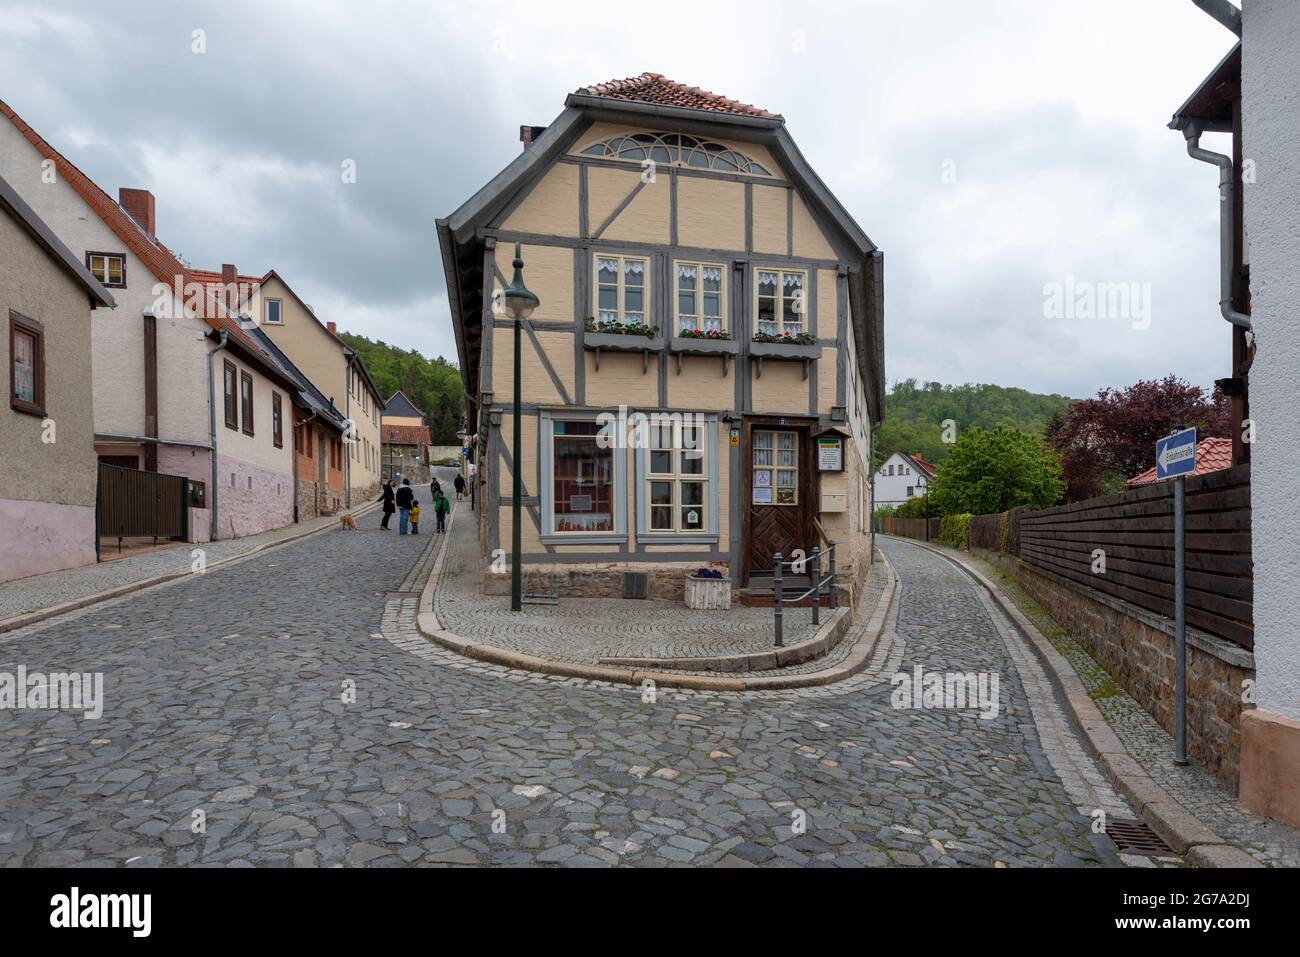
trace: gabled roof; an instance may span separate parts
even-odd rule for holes
[[[358,369],[376,399],[380,399],[381,395],[361,357],[350,347],[317,316],[313,308],[303,300],[294,289],[276,270],[272,269],[261,276],[238,274],[235,279],[239,307],[245,305],[259,289],[273,279],[278,280],[293,298],[314,321],[322,332],[330,337],[342,349],[348,364]],[[190,274],[193,280],[204,284],[214,294],[220,296],[224,291],[224,277],[220,271],[191,269]],[[252,317],[259,322],[258,317]]]
[[[418,426],[394,425],[381,425],[381,442],[392,445],[417,446],[426,446],[431,444],[430,433],[428,427]]]
[[[634,77],[587,86],[575,91],[580,95],[596,96],[720,113],[778,119],[778,115],[748,104],[665,78],[662,74],[646,72]]]
[[[91,209],[161,283],[186,293],[185,286],[197,282],[192,273],[162,241],[148,235],[125,210],[70,161],[56,150],[8,106],[4,101],[0,101],[0,114],[7,118],[33,146],[42,157],[53,162],[58,175],[74,189]],[[261,348],[241,327],[237,317],[210,294],[192,303],[198,316],[216,333],[226,332],[230,345],[263,370],[279,378],[283,377],[280,370]]]
[[[261,328],[251,324],[247,332],[258,341],[279,366],[285,375],[294,380],[299,389],[294,404],[316,413],[318,419],[341,433],[347,430],[347,419],[329,400],[302,371],[297,368],[287,356]]]
[[[937,466],[927,462],[921,457],[919,453],[901,453],[905,459],[913,465],[916,469],[930,477],[934,477],[937,473]]]
[[[399,389],[386,401],[382,415],[398,417],[415,417],[426,418],[425,413],[413,404],[413,402]]]
[[[565,110],[499,173],[450,215],[437,221],[440,250],[470,420],[468,426],[473,432],[481,394],[478,366],[484,309],[483,251],[496,240],[491,227],[521,194],[530,189],[594,122],[613,122],[706,135],[710,133],[765,145],[795,185],[818,221],[827,227],[828,240],[849,265],[848,290],[859,367],[868,378],[867,402],[870,421],[881,422],[884,406],[884,256],[804,158],[779,115],[663,79],[654,73],[635,78],[585,87],[565,98]]]
[[[1202,475],[1227,469],[1232,467],[1232,438],[1216,437],[1208,437],[1198,442],[1196,453],[1196,469],[1189,476]],[[1131,488],[1151,484],[1159,481],[1156,477],[1155,467],[1127,480],[1126,485]]]
[[[8,183],[4,178],[0,176],[0,208],[7,212],[49,255],[90,297],[92,307],[98,305],[112,307],[116,304],[108,292],[86,267],[50,229]]]

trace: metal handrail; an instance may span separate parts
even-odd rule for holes
[[[794,566],[811,564],[813,586],[792,599],[796,602],[812,597],[812,624],[820,625],[820,610],[822,594],[829,582],[829,603],[832,610],[837,610],[836,565],[836,542],[828,538],[828,547],[824,549],[819,545],[815,546],[809,558],[785,562],[780,552],[775,553],[773,571],[775,647],[783,647],[783,637],[784,597],[782,593],[782,569],[788,565],[793,570]],[[822,577],[822,557],[829,552],[829,567],[827,576]]]

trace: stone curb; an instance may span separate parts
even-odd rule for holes
[[[763,671],[800,664],[823,657],[835,648],[845,636],[852,621],[851,608],[841,607],[832,612],[813,638],[799,644],[748,654],[704,657],[662,658],[635,658],[617,657],[599,658],[599,664],[640,669],[658,669],[731,674]]]
[[[999,587],[961,557],[910,539],[901,540],[931,552],[959,567],[982,586],[1027,639],[1060,692],[1091,751],[1111,783],[1155,833],[1191,864],[1206,867],[1256,868],[1264,866],[1245,852],[1227,844],[1160,786],[1130,754],[1105,720],[1069,661],[1048,641]]]
[[[6,619],[0,621],[0,634],[16,630],[74,611],[192,575],[191,571],[182,571],[153,577],[119,586],[94,594]],[[211,571],[271,549],[298,541],[334,528],[333,522],[279,540],[258,545],[245,552],[219,560],[208,565],[206,570]],[[354,517],[364,514],[376,507],[379,503],[371,503],[350,512]],[[199,548],[206,543],[187,543]]]
[[[458,507],[449,516],[443,545],[421,593],[416,620],[417,629],[428,640],[463,656],[513,669],[601,682],[639,686],[647,680],[660,687],[719,692],[737,692],[761,690],[780,690],[829,685],[852,677],[865,667],[881,633],[896,591],[897,577],[887,558],[882,557],[887,581],[877,606],[862,635],[843,663],[833,668],[801,675],[740,678],[698,674],[694,675],[673,674],[654,670],[635,670],[604,665],[545,659],[489,645],[475,643],[444,628],[433,610],[433,595],[449,550],[450,537]]]

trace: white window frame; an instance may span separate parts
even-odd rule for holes
[[[543,410],[538,416],[539,430],[538,482],[541,495],[541,541],[545,544],[588,543],[623,543],[627,541],[626,497],[626,448],[615,447],[611,450],[613,465],[612,490],[613,531],[553,531],[555,510],[554,493],[554,423],[558,421],[598,421],[599,412],[594,411],[552,412]]]
[[[762,296],[760,277],[761,273],[775,273],[777,277],[778,296],[774,297],[775,311],[776,335],[784,335],[786,331],[785,306],[788,299],[793,299],[796,304],[795,313],[801,317],[799,333],[813,333],[809,291],[809,272],[805,269],[793,269],[782,267],[755,266],[753,276],[752,327],[754,335],[761,333],[759,321],[760,312],[759,307]],[[795,296],[786,296],[785,291],[786,276],[801,276],[800,293]]]
[[[283,325],[283,311],[282,300],[279,298],[266,298],[263,303],[264,321],[266,325]],[[271,309],[270,308],[273,302],[276,306],[276,319],[272,320],[270,316]]]
[[[636,450],[636,489],[637,517],[636,534],[638,542],[670,542],[678,544],[716,544],[720,537],[718,458],[718,415],[712,414],[687,413],[663,414],[662,425],[672,425],[673,447],[673,472],[651,473],[652,449],[644,447],[646,443],[638,443]],[[673,481],[672,512],[675,526],[673,530],[651,529],[651,482]],[[698,482],[705,485],[703,500],[704,521],[699,528],[682,527],[680,484]],[[682,456],[687,452],[682,447],[681,434],[683,426],[699,428],[703,466],[701,474],[682,472]],[[655,412],[646,412],[653,425]],[[647,429],[654,443],[653,429]]]
[[[750,462],[751,466],[751,486],[753,486],[752,476],[754,471],[762,470],[771,472],[770,485],[772,492],[772,501],[763,503],[763,506],[794,507],[799,505],[800,474],[803,470],[799,453],[801,443],[798,433],[788,429],[774,428],[754,428],[751,434]],[[794,465],[780,465],[778,452],[790,450],[780,448],[778,435],[794,435]],[[754,461],[757,451],[772,451],[772,460],[770,464],[760,464]],[[773,437],[771,446],[765,449],[759,447],[756,437],[761,434],[769,434]],[[795,475],[794,485],[781,485],[779,473],[793,471]],[[779,501],[781,488],[793,488],[793,500],[786,502]]]
[[[698,332],[704,332],[704,290],[703,269],[717,269],[720,275],[719,286],[719,330],[724,335],[728,333],[727,312],[727,269],[725,264],[716,262],[677,260],[673,262],[674,325],[672,333],[675,337],[682,332],[681,293],[681,267],[694,267],[696,271],[696,287],[694,291],[695,308],[693,329]]]
[[[594,317],[597,322],[605,321],[600,304],[600,293],[602,285],[601,279],[600,260],[618,261],[618,274],[616,291],[617,321],[619,325],[627,325],[626,314],[626,263],[631,262],[640,262],[643,266],[643,285],[641,286],[643,298],[643,308],[639,311],[642,317],[638,325],[652,325],[651,316],[651,259],[647,256],[602,252],[593,253],[594,294]]]
[[[109,288],[121,288],[125,286],[126,261],[124,255],[104,253],[90,253],[88,257],[88,268],[92,275],[102,284]],[[115,281],[109,278],[109,261],[116,261],[120,264],[119,273],[119,279]],[[98,274],[93,264],[97,259],[102,260],[103,270],[103,275]]]

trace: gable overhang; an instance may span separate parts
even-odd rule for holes
[[[1168,125],[1169,129],[1184,130],[1194,123],[1204,132],[1233,132],[1234,104],[1240,97],[1242,46],[1239,41],[1233,47],[1176,111]]]
[[[521,191],[527,190],[596,122],[622,123],[696,135],[725,137],[765,145],[785,170],[844,260],[850,263],[848,285],[859,369],[866,374],[868,411],[873,424],[882,421],[884,404],[883,328],[883,255],[808,163],[778,116],[766,117],[648,103],[574,92],[566,98],[565,109],[537,140],[456,211],[436,224],[449,304],[466,394],[470,433],[476,431],[480,395],[478,366],[484,308],[483,252],[494,239],[482,233]]]
[[[42,247],[48,255],[87,295],[92,309],[100,306],[112,308],[116,305],[111,295],[71,251],[10,185],[4,178],[0,176],[0,208],[5,209],[21,229],[29,235],[35,243]]]

